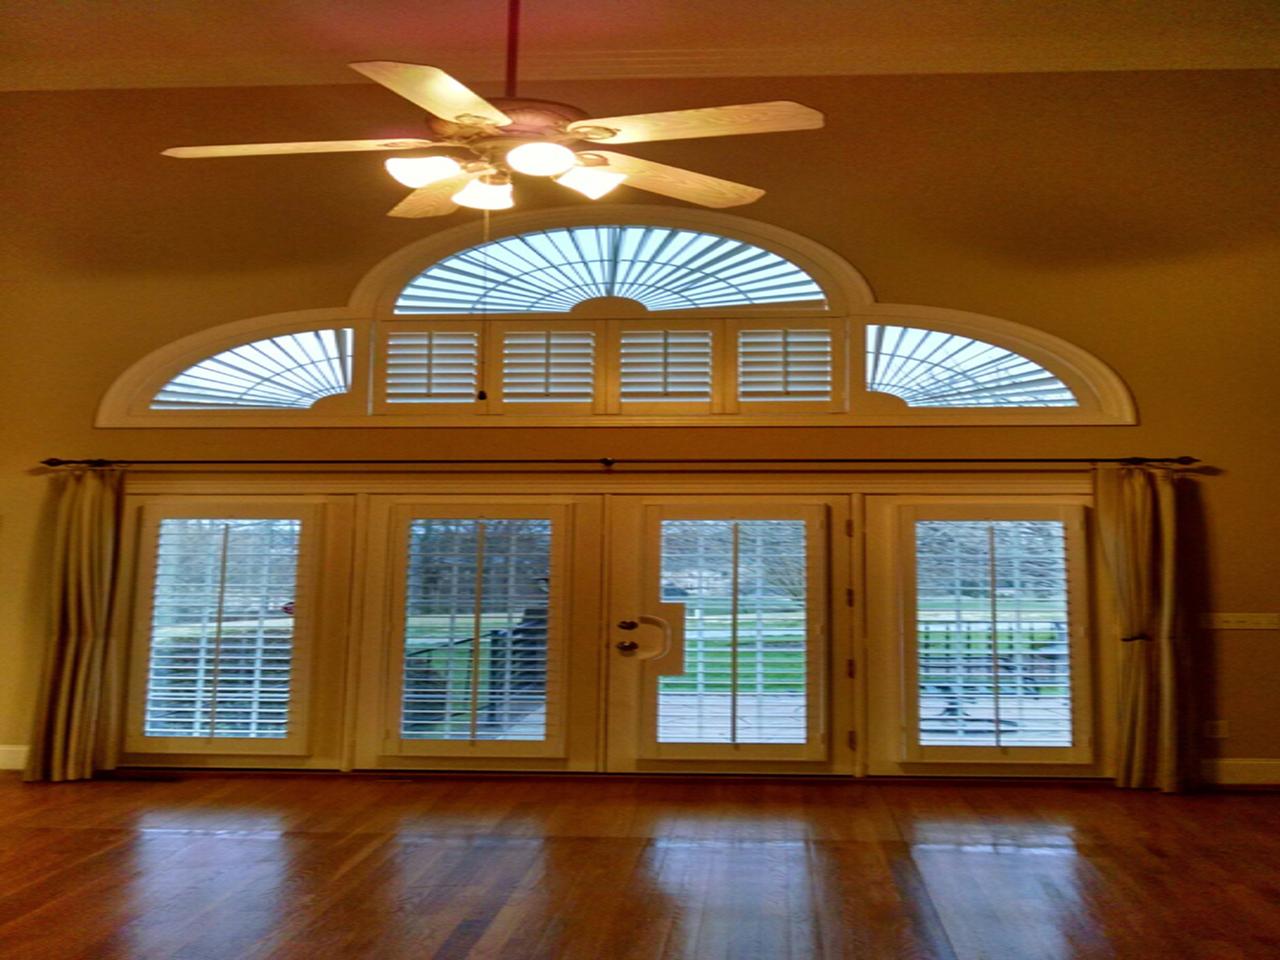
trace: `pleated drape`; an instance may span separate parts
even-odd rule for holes
[[[1102,464],[1095,475],[1098,531],[1116,607],[1118,634],[1109,640],[1119,645],[1120,660],[1118,749],[1116,783],[1122,787],[1155,788],[1174,793],[1187,787],[1190,773],[1185,740],[1186,728],[1180,666],[1185,661],[1184,640],[1178,634],[1176,476],[1169,468]]]
[[[60,473],[52,575],[53,621],[25,776],[26,781],[60,781],[90,778],[95,770],[104,699],[119,550],[120,520],[124,481],[123,473],[116,469],[78,469]]]

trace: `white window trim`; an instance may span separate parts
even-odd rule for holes
[[[829,295],[826,305],[755,305],[725,309],[618,312],[592,304],[568,314],[396,315],[393,304],[406,283],[427,264],[476,243],[474,225],[466,224],[418,241],[382,261],[359,282],[347,306],[276,314],[242,320],[201,331],[161,347],[136,362],[111,385],[98,408],[98,427],[510,427],[516,415],[520,426],[786,426],[1104,425],[1137,423],[1134,401],[1120,377],[1100,359],[1056,336],[1007,320],[946,308],[876,302],[865,279],[839,255],[790,231],[718,212],[647,206],[608,205],[515,214],[503,217],[494,238],[540,229],[607,222],[687,227],[747,241],[785,257],[808,271]],[[382,365],[374,355],[386,329],[417,330],[487,322],[596,324],[598,358],[611,346],[608,321],[666,321],[712,320],[750,325],[830,323],[845,334],[832,340],[846,355],[833,369],[837,398],[825,409],[797,409],[784,404],[749,404],[735,413],[729,387],[724,387],[714,410],[610,410],[610,385],[598,376],[597,401],[590,411],[511,405],[498,417],[495,405],[405,404],[391,412],[371,384]],[[898,398],[865,390],[864,324],[908,325],[958,334],[1008,349],[1045,367],[1071,389],[1080,404],[1075,407],[910,408]],[[258,339],[337,325],[354,329],[353,380],[350,393],[325,398],[306,410],[152,410],[149,403],[158,390],[183,370],[223,350]],[[718,372],[721,380],[732,374],[730,356],[722,350]]]

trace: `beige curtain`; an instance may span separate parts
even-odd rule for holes
[[[60,474],[52,576],[53,620],[25,779],[58,781],[88,778],[93,775],[103,709],[107,705],[103,698],[117,564],[124,473],[113,468],[97,469],[73,469]]]
[[[1178,632],[1175,473],[1162,467],[1102,465],[1096,473],[1096,506],[1099,536],[1117,610],[1120,668],[1117,785],[1123,787],[1151,787],[1174,793],[1189,785],[1183,715],[1187,707],[1180,693],[1183,680],[1179,666],[1185,658]]]

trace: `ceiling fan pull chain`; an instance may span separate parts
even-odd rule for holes
[[[486,299],[489,291],[488,273],[489,263],[489,253],[485,248],[491,237],[491,210],[482,210],[482,240],[481,249],[483,253],[483,259],[481,265],[482,277],[481,312],[481,320],[482,324],[487,320],[488,304]],[[476,395],[476,401],[486,401],[488,397],[485,387],[487,372],[487,360],[486,351],[481,349],[477,357],[477,381],[479,385]]]
[[[508,0],[508,18],[505,87],[504,97],[515,98],[517,94],[517,76],[520,9],[520,0]]]

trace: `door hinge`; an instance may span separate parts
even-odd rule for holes
[[[854,606],[855,596],[854,588],[850,587],[845,590],[846,604],[847,606],[852,608]]]
[[[847,741],[849,749],[857,751],[857,732],[850,730],[847,735]]]
[[[845,532],[848,537],[854,537],[854,520],[851,518],[847,518],[845,522]]]
[[[846,669],[847,677],[852,679],[856,677],[856,661],[851,658],[846,661]]]

